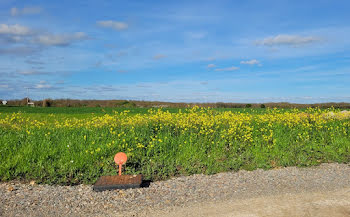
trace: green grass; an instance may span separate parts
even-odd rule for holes
[[[15,106],[0,106],[0,113],[12,113],[16,112],[40,114],[71,114],[75,115],[90,114],[97,115],[112,114],[115,112],[121,112],[126,110],[130,110],[129,114],[146,114],[150,108],[125,108],[113,107],[115,108],[108,107],[104,108],[98,107],[37,107]],[[221,112],[227,111],[247,113],[261,113],[261,114],[265,113],[269,109],[254,108],[256,109],[250,108],[214,108],[214,110]],[[183,109],[177,108],[164,108],[161,110],[172,112],[170,113],[175,113],[182,109],[184,113],[186,109],[182,108]],[[280,109],[280,111],[288,111],[292,109]],[[305,110],[304,108],[300,110]]]
[[[117,174],[113,159],[114,154],[120,151],[128,153],[128,159],[125,174],[143,174],[146,179],[161,180],[174,176],[200,173],[209,174],[231,170],[281,167],[288,166],[304,166],[317,165],[323,162],[331,162],[348,163],[350,159],[350,124],[349,119],[340,120],[332,119],[323,122],[319,120],[306,119],[297,124],[289,126],[285,120],[273,122],[268,119],[262,122],[255,118],[260,114],[274,114],[272,110],[262,109],[217,109],[206,111],[204,113],[188,111],[177,119],[178,109],[165,109],[159,114],[147,114],[148,109],[140,108],[129,109],[129,114],[125,116],[121,115],[113,116],[114,111],[122,112],[126,109],[106,108],[39,108],[17,107],[0,107],[0,172],[0,179],[4,181],[16,179],[23,180],[35,180],[40,183],[69,185],[83,183],[92,184],[102,175]],[[77,119],[84,121],[85,125],[80,128],[74,121],[66,127],[54,127],[55,121],[61,122]],[[239,113],[243,113],[243,119],[226,119],[230,121],[221,121],[226,111],[233,111],[239,117]],[[165,121],[165,111],[172,112],[173,122]],[[31,125],[36,120],[47,123],[39,128]],[[134,117],[143,117],[143,124],[134,124]],[[270,129],[273,135],[270,139],[264,140],[264,136],[270,135]],[[289,114],[289,110],[277,110],[276,112]],[[244,140],[248,134],[254,141]],[[109,120],[107,124],[100,123],[101,120]],[[20,116],[13,115],[14,112],[21,112]],[[93,127],[93,123],[99,123],[98,127]],[[232,134],[227,132],[235,127]],[[102,118],[97,120],[93,119],[97,116]],[[252,117],[245,121],[244,117]],[[130,124],[125,123],[130,118]],[[139,144],[145,146],[140,148]]]
[[[18,112],[29,113],[50,114],[72,114],[76,115],[85,114],[92,114],[98,115],[109,114],[113,114],[114,111],[121,112],[127,109],[128,110],[130,111],[130,114],[147,113],[148,108],[111,108],[89,107],[12,107],[8,107],[2,106],[4,107],[0,107],[0,113],[9,113]],[[177,112],[177,109],[169,109],[169,111],[173,112]]]

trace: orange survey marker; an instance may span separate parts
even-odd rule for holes
[[[119,152],[114,156],[114,160],[117,165],[118,165],[119,169],[119,175],[108,176],[104,176],[100,177],[94,185],[93,188],[94,191],[100,191],[109,190],[120,189],[137,188],[141,187],[142,182],[142,176],[141,174],[135,175],[121,175],[122,169],[122,165],[126,163],[127,159],[127,155],[123,152]]]
[[[118,165],[119,169],[119,176],[121,176],[122,165],[126,163],[127,159],[127,155],[125,153],[121,152],[120,152],[116,154],[114,158],[115,163]]]

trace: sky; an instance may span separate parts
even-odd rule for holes
[[[21,99],[28,96],[35,100],[64,98],[79,99],[117,99],[180,102],[240,102],[244,103],[281,102],[304,103],[333,102],[350,102],[350,0],[293,0],[199,1],[168,1],[154,0],[150,1],[82,0],[0,0],[0,99]]]

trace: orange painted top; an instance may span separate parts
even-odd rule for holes
[[[116,154],[114,158],[115,163],[119,165],[122,165],[126,163],[127,159],[127,155],[125,153],[121,152],[120,152]]]

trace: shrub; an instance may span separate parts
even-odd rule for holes
[[[50,99],[44,99],[42,105],[44,107],[51,107],[52,105],[52,100]]]
[[[30,102],[30,99],[24,98],[20,101],[20,105],[23,106],[27,106],[28,99]]]

